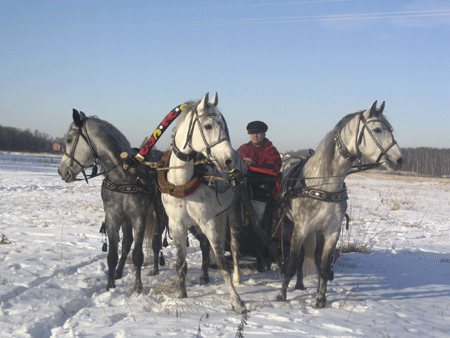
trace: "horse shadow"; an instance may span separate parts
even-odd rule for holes
[[[361,299],[369,298],[373,300],[392,299],[397,299],[401,300],[415,298],[450,297],[450,254],[426,252],[419,250],[384,250],[376,251],[371,254],[353,253],[343,254],[335,264],[336,281],[341,288],[349,289]],[[330,292],[336,287],[331,286]]]

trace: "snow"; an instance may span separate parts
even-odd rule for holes
[[[151,276],[151,264],[143,268],[143,283],[149,292],[145,296],[133,293],[134,277],[132,265],[127,264],[122,278],[114,290],[106,292],[107,272],[106,254],[100,250],[104,240],[99,230],[104,216],[100,192],[101,178],[69,184],[62,181],[57,173],[60,158],[54,156],[0,153],[0,232],[2,239],[0,250],[0,329],[1,337],[155,337],[159,336],[182,337],[300,337],[448,337],[450,330],[450,256],[449,252],[450,218],[450,179],[422,178],[374,173],[356,174],[348,177],[350,229],[342,232],[339,246],[356,242],[370,249],[369,254],[344,252],[335,264],[335,279],[328,284],[328,306],[324,309],[314,309],[316,276],[308,276],[305,281],[306,291],[294,290],[294,280],[289,286],[286,302],[277,302],[276,297],[281,286],[282,276],[276,271],[259,273],[251,269],[243,269],[243,285],[237,285],[236,289],[250,310],[246,317],[232,312],[227,288],[215,269],[210,271],[211,284],[199,287],[201,256],[197,241],[191,238],[188,253],[187,299],[179,299],[173,284],[175,273],[173,245],[164,249],[167,264],[156,277]],[[151,263],[151,250],[146,250],[146,262]]]

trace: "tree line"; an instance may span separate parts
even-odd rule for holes
[[[402,172],[408,172],[419,175],[438,177],[450,177],[450,149],[444,148],[418,147],[420,148],[402,148],[407,160],[402,169]],[[296,151],[290,151],[287,153],[291,156],[308,156],[309,150],[304,149]],[[362,159],[362,163],[369,163],[368,159]]]
[[[47,134],[40,132],[36,129],[33,133],[30,129],[23,130],[12,127],[9,127],[0,125],[0,150],[5,151],[35,152],[46,152],[53,151],[53,143],[62,143],[62,138],[52,138]]]
[[[402,148],[407,160],[402,171],[409,172],[419,175],[442,177],[450,176],[450,149],[442,149],[426,147],[420,147],[418,148]],[[48,135],[37,130],[33,132],[29,129],[23,130],[12,127],[8,127],[0,125],[0,151],[45,152],[53,151],[53,143],[63,144],[63,137],[52,138]],[[291,156],[301,156],[305,157],[309,155],[310,149],[303,149],[295,151],[290,150],[287,154]],[[365,159],[362,161],[368,163]]]

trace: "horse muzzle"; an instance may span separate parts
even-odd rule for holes
[[[59,167],[58,169],[58,173],[65,182],[68,183],[75,181],[75,179],[76,175],[73,175],[72,170],[71,172],[70,168],[65,168]]]
[[[392,156],[386,155],[386,167],[389,169],[394,170],[396,171],[401,169],[405,163],[406,162],[406,158],[401,151],[400,154],[396,156]]]

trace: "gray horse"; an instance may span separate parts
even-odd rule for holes
[[[347,207],[347,195],[344,181],[346,176],[350,173],[383,165],[390,170],[399,170],[406,161],[392,134],[392,127],[383,115],[384,102],[378,109],[375,102],[369,109],[346,116],[337,125],[320,143],[316,152],[304,163],[293,160],[285,162],[282,169],[283,175],[281,194],[280,198],[283,202],[286,215],[294,224],[291,242],[290,255],[284,280],[277,301],[286,301],[286,294],[289,283],[297,271],[299,256],[301,261],[304,256],[299,254],[303,243],[305,262],[312,262],[316,264],[319,278],[318,293],[316,300],[316,308],[322,308],[326,306],[326,293],[328,280],[332,279],[332,257],[339,237],[341,226]],[[361,165],[362,154],[373,163],[367,167]],[[355,168],[352,163],[359,158],[359,165]]]
[[[136,153],[124,135],[110,123],[95,117],[86,117],[84,113],[73,110],[73,121],[65,138],[66,150],[61,162],[58,172],[62,179],[69,183],[75,181],[77,176],[81,171],[87,180],[85,169],[94,164],[100,163],[105,178],[102,185],[101,192],[104,207],[106,228],[109,244],[109,249],[107,259],[109,271],[106,289],[115,288],[115,280],[122,277],[125,263],[133,241],[133,230],[134,232],[134,249],[132,255],[132,259],[136,269],[134,289],[139,293],[144,291],[141,280],[141,269],[143,262],[143,248],[144,235],[148,238],[160,239],[160,236],[153,236],[155,231],[160,231],[163,226],[163,208],[156,187],[156,177],[152,177],[147,168],[138,168],[136,175],[124,169],[119,154],[126,152],[131,155]],[[122,254],[118,262],[118,254],[119,232],[121,228],[123,233]],[[158,253],[161,248],[161,243],[153,242],[153,251]],[[155,267],[154,274],[158,273],[157,255],[155,258]],[[154,227],[154,216],[158,226]]]

